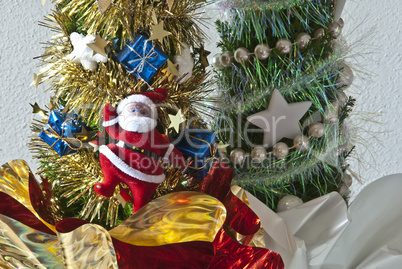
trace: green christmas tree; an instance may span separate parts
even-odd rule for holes
[[[179,124],[184,121],[171,120],[171,116],[179,116],[184,119],[192,119],[192,126],[201,127],[205,125],[200,116],[205,113],[199,101],[204,99],[209,92],[209,83],[205,69],[206,56],[202,45],[206,37],[200,27],[202,17],[196,11],[205,3],[191,0],[177,1],[143,0],[139,1],[121,0],[116,1],[77,0],[71,1],[59,0],[53,1],[56,9],[40,24],[49,28],[55,33],[46,44],[46,50],[40,58],[40,71],[35,74],[35,81],[37,85],[44,83],[53,96],[46,110],[34,104],[34,112],[45,115],[44,119],[37,119],[32,125],[33,134],[30,146],[40,164],[39,174],[44,181],[50,183],[47,192],[53,199],[52,207],[56,221],[70,217],[77,217],[112,228],[132,215],[132,203],[124,204],[117,188],[113,198],[100,197],[94,190],[94,185],[103,181],[103,175],[99,160],[99,152],[94,152],[95,144],[107,144],[111,139],[102,126],[102,110],[107,102],[115,106],[122,100],[133,94],[153,91],[153,89],[164,88],[169,96],[164,105],[158,108],[158,130],[170,140],[177,136]],[[155,197],[177,190],[186,189],[182,183],[189,178],[177,168],[167,168],[164,172],[167,178],[155,193]],[[61,115],[72,118],[77,124],[77,133],[66,135],[70,130],[58,131],[47,125],[52,118],[51,112],[56,110]],[[139,57],[128,63],[123,63],[118,54],[129,48],[140,34],[147,44],[152,44],[152,52],[146,52],[142,48],[131,53]],[[166,54],[167,58],[157,66],[153,61],[162,54]],[[151,78],[144,78],[140,71],[152,70]],[[55,150],[60,143],[69,154]],[[43,137],[53,140],[47,144]]]
[[[348,168],[347,158],[354,149],[349,140],[345,122],[354,105],[355,101],[351,96],[346,96],[345,91],[353,82],[353,73],[346,63],[346,49],[341,35],[344,22],[340,17],[345,1],[333,0],[284,0],[282,1],[221,1],[221,6],[226,19],[217,21],[217,28],[221,38],[219,45],[223,53],[214,56],[213,63],[219,88],[219,97],[222,101],[222,110],[214,122],[213,127],[222,143],[221,154],[229,159],[235,171],[234,183],[248,190],[272,208],[282,210],[291,204],[299,204],[334,191],[339,191],[347,197],[352,178],[344,172]]]

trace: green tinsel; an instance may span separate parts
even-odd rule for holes
[[[337,85],[337,80],[342,71],[341,65],[346,57],[342,49],[333,45],[334,35],[327,29],[333,21],[333,0],[292,0],[288,1],[230,1],[229,7],[225,11],[231,19],[216,22],[222,39],[219,45],[223,51],[234,51],[242,46],[252,52],[258,44],[265,43],[272,49],[271,54],[267,60],[261,61],[253,57],[247,62],[240,64],[235,62],[232,66],[215,72],[222,101],[221,110],[213,126],[220,140],[230,145],[229,151],[239,146],[250,154],[252,147],[245,142],[247,117],[260,111],[267,110],[273,90],[278,89],[288,103],[307,101],[313,102],[311,108],[301,120],[301,124],[312,120],[313,114],[318,113],[324,122],[328,110],[337,99],[337,95],[341,88]],[[275,208],[279,199],[286,195],[297,195],[305,202],[338,189],[347,165],[345,161],[350,152],[340,152],[341,145],[350,148],[348,136],[343,127],[344,121],[353,108],[354,99],[350,98],[341,106],[337,123],[327,124],[325,136],[320,138],[309,138],[309,151],[291,150],[288,156],[282,160],[277,159],[271,155],[261,164],[249,165],[252,158],[246,158],[245,164],[234,166],[235,174],[234,182],[252,192],[269,206]],[[318,28],[324,28],[325,34],[323,38],[312,40],[304,50],[300,50],[294,45],[290,54],[282,55],[275,48],[276,41],[284,37],[293,42],[300,33],[304,32],[312,36]],[[255,145],[262,145],[262,133],[253,133],[248,138]],[[294,142],[290,139],[282,140],[291,148]],[[304,135],[308,137],[308,126],[302,130]],[[269,147],[268,152],[273,150]]]

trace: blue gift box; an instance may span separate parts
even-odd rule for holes
[[[81,132],[82,128],[82,124],[78,120],[78,115],[73,113],[63,113],[61,109],[59,110],[53,110],[50,114],[48,122],[39,135],[39,137],[43,140],[57,152],[61,156],[69,155],[77,151],[80,147],[80,141],[74,137],[74,134]]]
[[[198,129],[190,129],[185,131],[184,135],[176,145],[176,147],[183,155],[187,159],[189,158],[193,161],[190,167],[191,172],[194,177],[201,180],[208,174],[214,161],[218,157],[218,153],[216,149],[216,137],[215,133],[210,132],[206,130]]]
[[[168,57],[162,50],[154,45],[154,42],[148,40],[145,36],[137,34],[132,41],[127,42],[124,48],[118,53],[116,55],[117,60],[131,73],[135,74],[139,78],[145,80],[147,83],[151,79],[158,69],[167,61]]]

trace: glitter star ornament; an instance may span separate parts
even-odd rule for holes
[[[231,145],[227,144],[224,144],[222,141],[218,143],[217,146],[218,153],[221,158],[227,158],[227,148]]]
[[[97,0],[98,7],[101,14],[102,14],[107,10],[110,5],[112,1],[113,0]]]
[[[207,57],[212,53],[209,51],[205,50],[204,45],[203,45],[199,48],[194,49],[199,53],[200,60],[203,68],[205,68],[209,66],[208,58]]]
[[[178,64],[175,64],[169,60],[167,60],[167,65],[166,69],[162,70],[169,74],[174,76],[178,76],[179,78],[180,74],[179,71],[177,69]]]
[[[169,115],[169,118],[171,122],[169,128],[174,128],[178,134],[180,130],[180,124],[184,122],[186,120],[180,109],[176,115]]]
[[[83,142],[89,142],[92,138],[97,132],[98,131],[93,131],[89,130],[84,126],[82,126],[82,128],[81,132],[74,134],[74,136]]]
[[[87,43],[87,46],[91,48],[93,51],[93,55],[99,54],[105,57],[107,57],[105,50],[106,45],[107,47],[108,41],[104,39],[98,35],[97,35],[93,43]]]
[[[31,86],[35,86],[36,90],[38,90],[39,85],[42,78],[42,74],[39,73],[39,74],[34,73],[34,79],[32,83],[31,82]]]
[[[151,26],[151,30],[152,34],[149,38],[149,40],[153,40],[158,39],[161,43],[163,42],[163,38],[167,36],[171,35],[171,33],[165,30],[164,29],[164,23],[162,20],[160,23],[155,25]]]
[[[106,63],[108,60],[104,51],[105,44],[105,40],[99,37],[92,35],[85,36],[78,33],[74,32],[70,35],[70,39],[74,49],[73,49],[72,53],[67,56],[70,60],[76,63],[81,63],[84,69],[89,70],[93,72],[96,71],[98,63],[102,62]]]
[[[168,6],[169,6],[169,10],[171,10],[174,3],[174,0],[167,0]]]
[[[264,130],[264,137],[263,141],[264,147],[271,147],[283,138],[294,139],[297,135],[301,135],[302,133],[299,123],[299,120],[303,117],[313,103],[308,101],[304,102],[291,103],[289,104],[276,88],[273,93],[270,101],[268,110],[256,113],[248,117],[247,120],[258,127]]]
[[[32,113],[35,114],[39,114],[42,118],[46,118],[47,114],[45,110],[41,109],[37,102],[36,101],[33,105],[31,104],[30,104],[33,110]]]

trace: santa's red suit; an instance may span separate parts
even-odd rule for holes
[[[184,159],[181,153],[171,144],[154,128],[147,132],[142,133],[125,130],[123,129],[119,120],[121,107],[130,102],[140,102],[150,106],[156,113],[156,109],[153,104],[153,100],[144,95],[136,94],[125,99],[121,102],[116,110],[112,105],[108,104],[104,107],[104,122],[103,124],[111,138],[119,141],[113,144],[104,145],[99,148],[100,154],[100,162],[104,176],[104,182],[95,184],[95,191],[99,194],[108,197],[112,196],[117,185],[122,182],[128,185],[133,196],[134,208],[133,212],[135,212],[150,201],[150,199],[159,184],[166,180],[161,166],[162,162],[169,162],[177,166],[184,166]]]

